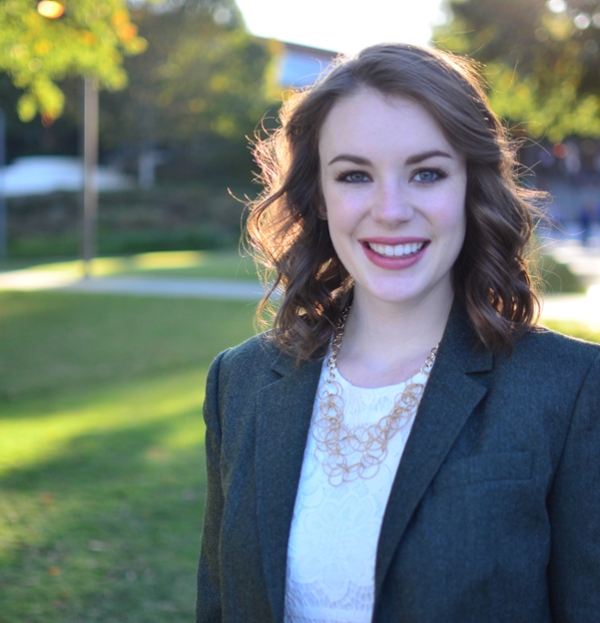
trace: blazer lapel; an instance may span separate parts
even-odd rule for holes
[[[291,358],[281,354],[274,362],[273,369],[282,377],[261,390],[257,405],[256,459],[256,475],[258,522],[266,579],[274,621],[283,621],[288,539],[314,401],[321,369],[321,362],[310,362],[298,367]]]
[[[494,357],[482,347],[473,352],[473,334],[465,313],[459,305],[455,304],[433,369],[396,475],[384,517],[378,547],[376,569],[375,598],[378,598],[386,574],[396,549],[414,512],[465,423],[486,392],[486,388],[468,373],[491,370]]]

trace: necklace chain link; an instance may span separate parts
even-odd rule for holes
[[[353,481],[359,478],[367,479],[376,475],[388,452],[388,444],[400,429],[408,423],[418,406],[426,384],[412,381],[419,372],[428,377],[436,359],[438,346],[434,347],[420,369],[408,380],[405,388],[394,400],[394,405],[389,413],[374,424],[357,426],[350,428],[344,421],[344,400],[342,387],[335,377],[338,356],[341,348],[346,321],[349,311],[349,306],[342,313],[332,341],[331,352],[327,362],[328,374],[326,381],[318,389],[319,410],[313,424],[313,434],[317,447],[326,457],[323,462],[323,467],[332,486]],[[350,461],[357,452],[360,456],[359,460]]]

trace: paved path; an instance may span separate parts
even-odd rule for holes
[[[263,289],[259,283],[237,280],[195,279],[182,279],[115,277],[102,277],[104,278],[82,279],[58,289],[76,292],[121,294],[128,295],[197,298],[207,298],[228,300],[259,301],[263,295]]]
[[[72,292],[116,294],[120,295],[207,298],[227,300],[258,301],[262,297],[263,289],[260,284],[251,281],[185,278],[187,279],[120,276],[108,276],[83,279],[74,271],[38,270],[26,269],[0,273],[0,290],[50,290]],[[570,320],[584,322],[600,329],[600,249],[588,249],[568,243],[556,245],[550,249],[559,261],[564,262],[589,285],[586,295],[554,295],[546,297],[543,303],[542,320]]]
[[[118,276],[83,278],[73,273],[48,270],[20,270],[0,273],[0,290],[15,290],[24,291],[47,290],[92,293],[104,293],[124,295],[177,297],[192,298],[210,298],[230,300],[242,300],[259,301],[263,294],[263,289],[259,283],[240,280],[199,279],[189,278],[184,279]]]
[[[584,322],[600,330],[600,247],[583,247],[578,240],[563,240],[550,242],[544,246],[544,250],[552,254],[558,262],[566,264],[571,272],[576,275],[587,288],[587,295],[552,295],[545,298],[542,314],[542,320],[574,320]]]
[[[600,288],[596,285],[593,289],[589,290],[587,295],[553,295],[545,297],[542,302],[542,307],[541,320],[572,321],[582,322],[589,325],[596,330],[600,330]]]

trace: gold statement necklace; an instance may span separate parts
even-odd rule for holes
[[[392,410],[377,422],[368,426],[361,425],[350,428],[344,421],[344,406],[343,389],[335,377],[337,362],[349,309],[347,307],[342,314],[332,342],[331,354],[327,362],[328,376],[318,389],[319,411],[312,428],[317,447],[326,457],[323,462],[323,468],[331,484],[336,485],[361,478],[366,479],[375,476],[387,455],[389,442],[403,426],[405,426],[418,406],[425,388],[425,383],[418,383],[413,380],[419,372],[428,377],[436,359],[438,346],[434,347],[421,368],[407,381],[405,389],[396,396]],[[360,458],[350,463],[350,458],[358,453]]]

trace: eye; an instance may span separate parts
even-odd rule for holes
[[[351,171],[349,172],[344,172],[338,175],[336,178],[337,181],[349,183],[362,183],[370,181],[370,177],[366,173],[359,171]]]
[[[446,174],[442,171],[437,169],[423,169],[416,172],[413,178],[415,181],[423,183],[432,183],[440,180],[445,178]]]

